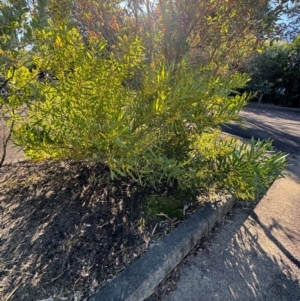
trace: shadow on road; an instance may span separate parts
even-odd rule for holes
[[[294,257],[279,241],[272,233],[273,228],[282,231],[282,235],[290,236],[295,234],[288,229],[282,226],[274,219],[272,226],[265,226],[254,211],[247,218],[245,222],[241,224],[238,231],[228,243],[230,255],[226,256],[225,265],[228,269],[236,268],[240,277],[228,285],[232,300],[299,300],[300,296],[299,280],[295,280],[295,274],[290,264],[286,263],[288,258],[299,269],[299,260]],[[260,243],[264,237],[264,244]],[[286,258],[281,257],[284,254]],[[271,248],[273,252],[269,252]]]
[[[271,225],[267,227],[261,222],[259,218],[255,212],[251,212],[251,218],[253,218],[259,227],[263,230],[265,235],[267,236],[269,240],[273,242],[282,253],[295,265],[300,269],[300,261],[291,254],[280,242],[272,233],[272,230],[275,229],[283,232],[283,233],[287,238],[291,240],[295,240],[300,237],[298,233],[284,227],[275,219],[271,219],[273,221]],[[300,240],[297,241],[300,242]]]
[[[212,300],[216,301],[235,300],[251,301],[256,300],[267,301],[282,300],[287,301],[300,300],[300,290],[299,259],[292,255],[278,237],[284,237],[288,239],[300,242],[299,234],[294,232],[291,228],[284,225],[278,220],[274,219],[271,224],[267,224],[261,219],[259,214],[254,211],[242,208],[243,204],[239,204],[235,209],[233,214],[226,219],[217,232],[204,247],[200,247],[197,256],[188,261],[187,265],[181,273],[181,279],[177,285],[177,290],[161,299],[151,299],[151,301],[161,300],[166,301],[185,301]]]
[[[251,139],[253,135],[257,139],[266,139],[270,138],[274,140],[273,145],[280,150],[291,153],[300,153],[300,112],[274,110],[259,108],[245,108],[240,114],[244,122],[246,130],[233,123],[222,126],[222,130],[227,133],[235,135],[244,138]]]

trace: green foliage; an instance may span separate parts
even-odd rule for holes
[[[146,1],[134,0],[129,1],[111,0],[100,1],[90,0],[83,1],[75,0],[51,1],[58,4],[58,9],[61,5],[61,11],[56,10],[51,14],[53,19],[61,15],[70,15],[83,33],[88,44],[89,39],[98,38],[104,38],[107,42],[109,51],[115,51],[118,47],[118,37],[125,34],[131,39],[138,37],[145,49],[148,64],[154,63],[163,57],[166,61],[179,63],[186,54],[190,54],[198,65],[214,62],[218,67],[233,63],[240,62],[251,54],[264,39],[274,37],[276,33],[276,23],[284,9],[286,0],[273,1],[265,0],[257,0],[247,1],[246,6],[244,0],[232,0],[228,1],[218,0],[168,0]],[[72,2],[67,14],[65,14],[66,3]]]
[[[46,26],[47,22],[46,21],[45,8],[48,0],[37,0],[37,8],[35,13],[31,12],[30,8],[34,9],[36,5],[33,4],[29,6],[27,0],[17,0],[19,1],[10,0],[6,1],[0,1],[0,82],[0,87],[2,99],[0,97],[0,104],[3,109],[2,114],[3,118],[6,118],[9,114],[14,114],[13,110],[25,101],[21,99],[28,82],[28,76],[22,73],[29,71],[23,67],[30,61],[30,52],[35,39],[34,31],[39,30]]]
[[[182,200],[178,198],[178,196],[172,197],[174,196],[164,195],[151,195],[147,200],[146,202],[147,206],[146,218],[155,219],[156,219],[160,216],[164,216],[165,215],[169,217],[170,218],[174,218],[174,217],[178,218],[182,220],[184,218],[183,213],[184,203],[186,199]]]
[[[129,43],[126,37],[119,41],[123,49],[121,53],[107,55],[105,42],[98,41],[87,48],[78,32],[62,27],[58,29],[43,30],[36,34],[43,42],[33,60],[39,70],[48,70],[55,73],[56,80],[50,79],[42,82],[30,81],[33,75],[23,67],[12,75],[15,82],[29,81],[28,88],[22,97],[26,102],[28,115],[23,117],[15,115],[16,126],[14,132],[15,143],[21,145],[28,156],[36,160],[51,158],[61,160],[70,159],[102,162],[110,168],[112,177],[129,176],[141,184],[156,187],[163,182],[179,185],[180,189],[214,188],[230,190],[242,198],[253,198],[263,191],[268,184],[275,179],[284,161],[280,153],[269,158],[265,154],[270,143],[252,144],[249,151],[246,145],[238,146],[235,140],[227,140],[219,133],[218,126],[231,120],[238,120],[238,113],[246,102],[247,96],[238,94],[235,90],[244,86],[248,79],[245,75],[236,73],[226,76],[211,75],[210,66],[195,70],[185,58],[178,64],[167,67],[162,61],[151,68],[144,64],[144,50],[138,40]],[[125,82],[141,70],[144,75],[143,85],[138,89],[134,89]]]
[[[289,51],[287,45],[283,44],[277,44],[267,47],[262,51],[251,56],[243,65],[240,70],[247,73],[251,78],[251,80],[246,87],[247,90],[253,92],[257,93],[256,97],[258,100],[258,102],[266,101],[270,98],[274,98],[274,94],[278,94],[279,97],[284,88],[283,85],[283,80],[284,72],[287,67]]]
[[[20,108],[20,104],[24,103],[23,96],[27,87],[27,76],[21,73],[29,71],[22,68],[28,61],[30,49],[34,42],[34,37],[33,30],[40,29],[46,25],[47,21],[45,13],[46,0],[41,0],[37,1],[38,9],[35,13],[29,11],[36,6],[33,2],[29,7],[27,0],[6,0],[0,2],[0,93],[0,119],[5,120],[7,124],[7,128],[2,128],[1,138],[2,150],[0,158],[0,168],[6,158],[6,149],[15,123],[14,119],[17,117],[16,110]],[[18,84],[12,78],[18,78]]]
[[[250,92],[257,93],[258,102],[266,102],[273,103],[277,105],[285,106],[300,107],[300,70],[299,72],[300,55],[299,36],[292,44],[277,44],[267,47],[260,53],[254,55],[244,63],[240,70],[247,73],[251,78],[251,80],[246,87],[246,91]]]
[[[284,72],[283,81],[282,85],[283,85],[285,89],[285,93],[282,102],[289,106],[300,107],[300,50],[300,34],[293,42],[290,46],[288,60],[288,66]]]
[[[0,35],[1,33],[0,47],[2,58],[1,64],[4,60],[6,56],[6,64],[11,58],[7,54],[13,55],[14,59],[18,55],[23,48],[30,45],[33,41],[34,37],[33,33],[34,29],[41,29],[47,25],[46,11],[47,0],[41,0],[37,1],[37,5],[32,4],[30,8],[26,0],[19,0],[17,1],[11,0],[0,1]]]
[[[252,199],[265,193],[267,186],[278,177],[285,164],[285,157],[283,153],[279,152],[275,153],[270,140],[264,141],[256,141],[252,139],[250,144],[240,142],[236,139],[232,138],[226,138],[222,137],[216,133],[211,133],[201,138],[198,143],[198,150],[200,154],[206,158],[207,169],[204,177],[209,181],[211,186],[220,189],[229,189],[230,192],[242,199]]]
[[[35,160],[50,158],[58,160],[84,160],[102,162],[110,168],[112,178],[123,176],[129,176],[141,184],[156,187],[165,182],[177,186],[182,190],[203,188],[210,189],[226,189],[243,198],[255,198],[275,179],[284,164],[284,159],[281,153],[268,157],[267,153],[270,143],[252,142],[251,146],[239,145],[237,141],[224,138],[219,131],[219,125],[233,120],[238,121],[238,113],[247,101],[247,95],[235,91],[245,86],[249,79],[246,75],[231,71],[229,67],[235,57],[242,58],[256,47],[256,32],[241,23],[237,34],[233,24],[240,19],[240,12],[244,6],[234,2],[229,8],[221,1],[212,1],[202,7],[202,2],[193,1],[194,8],[199,4],[202,8],[200,15],[194,15],[194,10],[180,10],[180,1],[170,2],[164,10],[161,0],[157,8],[158,27],[148,37],[142,34],[147,26],[154,29],[151,19],[151,9],[147,9],[148,17],[141,22],[138,8],[134,8],[134,18],[121,18],[121,8],[116,4],[99,2],[97,7],[103,20],[101,35],[79,32],[69,18],[65,21],[63,14],[55,14],[60,2],[53,1],[49,7],[50,17],[47,21],[46,1],[40,0],[34,7],[34,13],[30,12],[26,1],[16,1],[1,2],[1,29],[4,38],[1,42],[0,65],[1,78],[9,80],[8,97],[0,99],[7,109],[3,114],[10,117],[8,122],[13,125],[14,142],[23,148],[27,156]],[[203,52],[205,58],[195,65],[194,55],[188,50],[205,44]],[[192,17],[186,27],[176,21],[183,20],[181,11]],[[62,2],[67,9],[71,9],[69,0]],[[37,80],[41,71],[44,75],[43,79]],[[160,39],[163,44],[160,52]],[[203,24],[196,21],[203,20]]]

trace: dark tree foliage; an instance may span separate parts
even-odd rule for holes
[[[290,44],[285,43],[268,46],[263,52],[254,54],[241,66],[240,71],[246,73],[251,77],[251,81],[247,85],[244,90],[249,92],[256,93],[254,99],[258,102],[272,103],[276,105],[295,107],[300,107],[300,35]]]
[[[284,97],[284,103],[290,106],[296,107],[300,107],[300,35],[294,41],[290,48],[288,59],[288,63],[287,68],[284,72],[283,80],[283,84],[286,90]]]

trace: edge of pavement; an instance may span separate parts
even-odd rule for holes
[[[202,237],[209,234],[215,223],[219,221],[231,210],[235,203],[236,199],[230,195],[222,196],[216,203],[207,204],[172,231],[169,235],[162,239],[151,248],[136,261],[129,266],[119,275],[106,284],[96,293],[87,300],[91,301],[140,301],[149,297],[154,290],[159,284],[178,264],[193,248]]]
[[[243,107],[243,109],[252,108],[257,108],[277,110],[285,111],[289,111],[298,112],[300,113],[300,108],[287,107],[279,106],[271,104],[261,103],[249,102],[248,104]]]

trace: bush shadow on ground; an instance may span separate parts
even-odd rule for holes
[[[299,234],[292,229],[284,226],[275,218],[272,219],[272,223],[267,225],[254,210],[248,216],[228,245],[230,250],[228,258],[225,262],[225,266],[229,269],[236,268],[239,274],[242,279],[233,283],[230,287],[230,292],[235,301],[241,299],[246,300],[298,300],[300,297],[300,277],[294,272],[300,269],[300,262],[277,237],[282,236],[290,240],[300,243]],[[276,228],[276,234],[273,233]]]
[[[157,224],[157,220],[148,216],[145,201],[153,192],[150,188],[140,187],[128,179],[111,181],[108,168],[100,164],[46,161],[41,163],[21,163],[3,166],[0,172],[0,201],[1,207],[0,224],[1,228],[0,253],[0,291],[3,298],[12,301],[23,300],[34,301],[54,296],[69,297],[77,292],[84,296],[90,295],[108,279],[113,277],[144,252],[155,235],[164,236],[170,230],[166,222]]]

